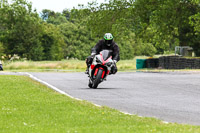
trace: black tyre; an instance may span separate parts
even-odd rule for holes
[[[91,88],[92,88],[92,82],[89,80],[88,86]]]
[[[97,87],[99,84],[101,80],[101,78],[103,71],[102,69],[99,69],[95,80],[93,81],[92,88],[97,88]]]

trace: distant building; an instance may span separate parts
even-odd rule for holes
[[[186,46],[176,46],[175,49],[175,55],[178,54],[182,56],[190,57],[194,56],[194,52],[192,47]]]

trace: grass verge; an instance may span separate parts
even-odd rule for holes
[[[3,63],[4,70],[7,71],[51,71],[76,72],[85,71],[86,69],[86,65],[85,61],[81,60],[65,60],[61,61],[7,61]],[[117,64],[118,70],[121,71],[135,71],[136,69],[136,59],[141,58],[148,58],[144,56],[139,56],[131,60],[120,60]]]
[[[44,133],[56,132],[61,133],[95,133],[129,133],[148,133],[152,132],[161,133],[200,133],[200,126],[183,125],[175,124],[165,124],[161,121],[153,118],[141,118],[135,115],[126,115],[116,110],[105,107],[97,107],[85,101],[78,101],[70,98],[64,95],[58,93],[37,82],[32,80],[25,76],[16,76],[0,75],[0,132],[7,133],[14,133],[16,132],[25,133],[29,132]]]
[[[83,71],[87,68],[86,67],[85,61],[75,60],[64,60],[62,61],[8,61],[3,64],[5,72],[6,71],[56,71],[60,70],[65,71],[74,71],[76,72]]]
[[[8,61],[3,63],[4,71],[23,72],[65,72],[82,72],[86,70],[86,66],[85,61],[79,60],[64,60],[62,61],[14,61],[10,62]],[[145,69],[147,68],[141,69],[137,69],[136,71],[136,59],[143,59],[148,58],[144,56],[140,56],[138,57],[137,57],[132,60],[120,60],[117,64],[118,71],[127,72],[133,72],[137,71],[146,72],[190,72],[199,73],[200,71],[200,69]]]

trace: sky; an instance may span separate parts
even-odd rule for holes
[[[87,5],[87,3],[92,1],[94,0],[28,0],[26,1],[32,2],[33,9],[35,9],[36,7],[37,11],[37,12],[41,12],[43,8],[44,9],[48,9],[52,10],[56,12],[62,12],[64,8],[65,9],[73,9],[73,7],[78,7],[78,4],[82,4]],[[103,3],[106,1],[104,0],[97,0],[97,3]]]

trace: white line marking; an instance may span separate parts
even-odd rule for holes
[[[45,85],[58,92],[67,96],[71,98],[79,101],[84,101],[82,99],[76,98],[59,89],[54,86],[49,84],[49,83],[46,82],[41,80],[42,79],[39,79],[31,74],[27,72],[23,73],[22,71],[22,74],[26,74],[27,75],[34,80],[39,82]],[[94,105],[98,107],[102,107],[102,106],[97,104],[91,103]],[[21,73],[20,71],[19,73]]]
[[[78,101],[83,101],[83,100],[73,97],[65,92],[59,89],[52,85],[51,85],[48,83],[40,79],[39,79],[31,74],[26,72],[24,74],[28,75],[29,77],[47,86],[56,91],[69,97],[73,99],[80,100]]]
[[[161,121],[165,124],[169,124],[169,122],[163,121]]]

